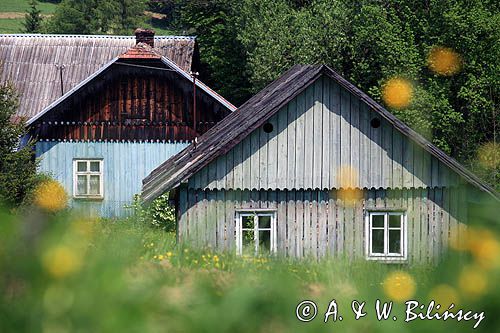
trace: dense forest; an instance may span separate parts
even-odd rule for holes
[[[423,1],[401,0],[258,0],[104,0],[62,0],[54,15],[44,20],[38,29],[42,32],[56,33],[129,34],[141,23],[141,16],[145,11],[157,13],[166,28],[179,34],[196,35],[201,55],[201,78],[235,104],[239,105],[294,64],[308,64],[325,63],[382,103],[395,114],[442,149],[467,165],[494,186],[500,188],[500,148],[497,137],[500,115],[498,104],[500,82],[500,2],[491,0],[427,0]],[[408,100],[396,101],[404,95]]]

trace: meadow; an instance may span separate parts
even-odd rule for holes
[[[67,208],[55,213],[32,206],[14,213],[3,210],[0,214],[0,332],[303,332],[398,332],[402,331],[469,332],[477,322],[477,331],[500,332],[500,289],[497,283],[500,276],[500,247],[496,230],[491,228],[491,220],[470,228],[465,238],[454,244],[449,256],[438,267],[391,265],[340,258],[295,260],[281,257],[244,257],[176,244],[175,234],[153,228],[134,217],[118,220],[83,217]],[[405,321],[405,300],[416,300],[426,306],[432,298],[446,309],[453,302],[456,309],[472,310],[476,315],[484,311],[484,320],[422,320]],[[304,300],[314,301],[317,306],[317,316],[309,322],[298,321],[295,307]],[[387,320],[377,320],[375,306],[376,299],[395,304]],[[355,320],[351,306],[352,300],[366,301],[364,308],[365,316]],[[299,308],[299,315],[306,320],[311,318],[314,308]],[[332,299],[338,307],[330,307],[332,314],[325,323],[325,315]],[[482,211],[482,216],[493,217],[494,211]],[[431,314],[443,314],[441,309]]]
[[[0,3],[0,33],[9,34],[20,33],[24,33],[24,27],[23,25],[25,14],[30,7],[30,0],[2,0]],[[177,33],[166,28],[166,24],[162,19],[162,15],[145,11],[143,28],[153,28],[157,35],[172,35]],[[56,11],[58,4],[48,1],[39,1],[37,7],[41,12],[42,17],[46,19],[52,15]],[[129,34],[132,35],[132,30]]]

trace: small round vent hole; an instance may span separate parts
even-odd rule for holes
[[[267,123],[263,125],[263,128],[264,132],[269,133],[271,133],[273,130],[273,125],[271,123]]]
[[[370,123],[371,127],[375,128],[379,128],[381,124],[381,122],[379,118],[373,118]]]

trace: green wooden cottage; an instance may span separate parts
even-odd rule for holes
[[[240,253],[277,253],[298,257],[307,256],[320,257],[328,255],[396,262],[435,262],[445,250],[449,239],[467,219],[467,203],[482,192],[499,198],[494,191],[458,163],[407,126],[361,91],[326,66],[295,66],[198,139],[198,143],[191,145],[162,164],[143,180],[143,198],[148,201],[167,191],[175,193],[178,222],[178,237],[180,241]]]

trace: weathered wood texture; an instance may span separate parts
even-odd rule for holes
[[[294,257],[304,257],[343,256],[353,259],[365,258],[365,214],[372,209],[396,209],[406,211],[408,227],[408,261],[418,263],[435,263],[445,251],[451,232],[458,229],[459,221],[465,221],[467,212],[464,208],[464,188],[452,188],[446,189],[436,188],[401,190],[364,190],[363,198],[354,204],[348,204],[340,199],[337,191],[306,190],[284,191],[194,190],[184,186],[180,187],[179,240],[199,247],[208,246],[218,250],[235,250],[235,210],[264,208],[276,211],[278,252],[283,255]]]
[[[72,142],[40,141],[35,144],[36,154],[40,161],[38,171],[49,174],[63,186],[71,198],[73,197],[73,159],[99,158],[103,160],[103,173],[104,195],[103,200],[70,199],[70,204],[72,208],[83,210],[87,213],[105,217],[117,217],[131,214],[131,210],[123,207],[132,203],[134,194],[139,194],[141,189],[141,179],[166,159],[185,148],[189,142],[89,142]]]
[[[47,35],[34,34],[22,35],[15,35],[0,35],[0,61],[2,69],[0,73],[0,82],[12,81],[22,97],[16,116],[28,119],[34,116],[52,102],[61,96],[61,75],[60,70],[62,70],[62,87],[64,92],[68,91],[114,58],[123,53],[136,44],[135,36]],[[184,36],[158,36],[154,38],[155,51],[170,59],[186,71],[190,71],[195,48],[195,38]]]
[[[81,91],[51,112],[44,116],[32,126],[32,134],[41,139],[92,140],[164,140],[177,141],[190,140],[205,132],[230,112],[201,89],[197,89],[196,118],[193,111],[193,88],[190,82],[180,79],[179,74],[163,68],[158,70],[132,67],[115,64]],[[142,64],[146,66],[162,66],[159,61],[149,61]],[[196,119],[196,133],[193,127]]]
[[[357,98],[328,77],[323,76],[296,97],[267,121],[274,126],[272,133],[266,133],[262,127],[258,128],[225,154],[218,157],[189,179],[189,187],[195,189],[270,189],[274,190],[297,189],[336,189],[347,186],[341,176],[341,170],[351,170],[353,180],[348,186],[363,188],[418,188],[456,186],[460,181],[459,176],[435,157],[418,146],[409,138],[401,133]],[[382,124],[375,129],[370,123],[373,118],[378,118]],[[211,173],[205,170],[223,170],[219,173]]]

